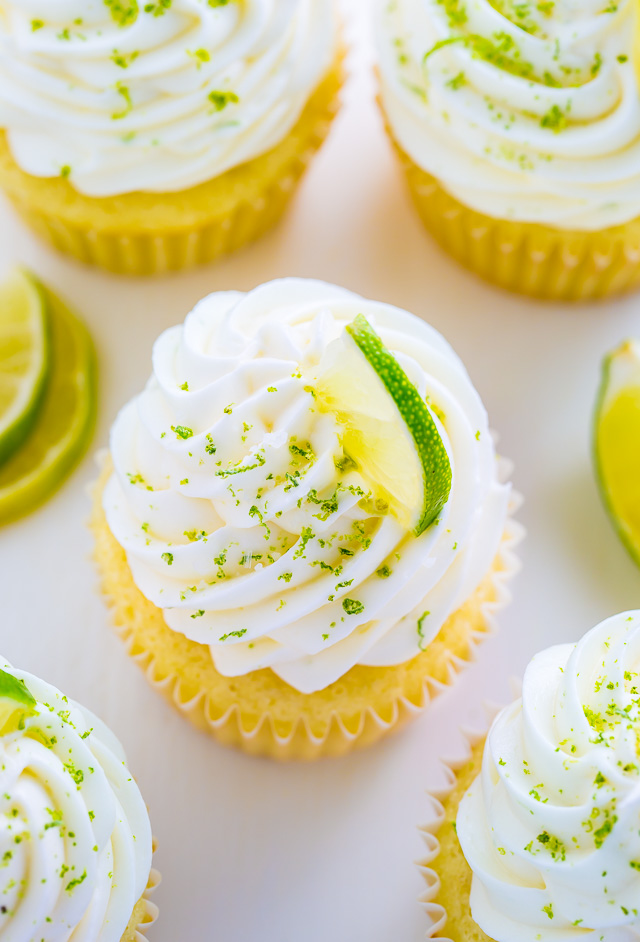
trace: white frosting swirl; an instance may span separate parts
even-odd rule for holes
[[[482,772],[461,803],[457,821],[457,831],[464,854],[473,872],[471,903],[473,919],[495,942],[567,942],[576,938],[604,942],[636,942],[640,937],[640,610],[612,617],[586,634],[578,644],[555,646],[534,657],[525,674],[522,699],[503,711],[493,724],[485,747]]]
[[[293,279],[269,283],[248,294],[218,292],[201,301],[183,324],[164,333],[153,348],[153,376],[143,393],[123,408],[112,429],[111,450],[115,469],[103,496],[109,527],[126,552],[134,580],[145,596],[163,610],[168,627],[209,646],[216,668],[225,675],[238,675],[269,666],[290,685],[306,693],[326,687],[356,664],[387,665],[408,661],[436,636],[445,620],[477,586],[492,565],[504,528],[510,488],[498,482],[496,458],[485,411],[460,361],[438,332],[410,314],[323,283]],[[367,486],[357,470],[339,470],[341,429],[334,415],[317,411],[312,389],[326,349],[359,313],[365,314],[420,391],[443,415],[441,431],[453,467],[453,487],[441,520],[416,539],[392,515],[380,516],[361,496]]]
[[[37,703],[37,714],[26,719],[23,730],[4,735],[0,740],[0,935],[1,942],[119,942],[147,885],[151,866],[152,842],[148,814],[139,791],[125,765],[125,756],[116,738],[95,716],[63,696],[57,689],[29,674],[15,669],[0,660],[5,670],[24,682]]]
[[[338,40],[334,0],[158,0],[150,5],[140,0],[0,0],[0,128],[6,128],[13,156],[23,170],[38,177],[67,176],[77,190],[95,198],[139,190],[157,192],[178,191],[202,183],[271,149],[288,135],[332,61]]]
[[[596,230],[628,222],[640,215],[640,94],[638,73],[634,67],[634,39],[640,7],[635,0],[607,4],[601,0],[556,0],[552,3],[517,2],[513,0],[376,0],[383,104],[395,138],[416,164],[437,178],[448,192],[467,206],[492,217],[545,224],[563,229]]]

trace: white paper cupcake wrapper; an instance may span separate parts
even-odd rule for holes
[[[440,759],[440,768],[445,778],[445,783],[438,788],[428,790],[429,815],[426,823],[419,828],[426,845],[426,855],[418,861],[417,865],[426,883],[426,889],[419,899],[427,918],[426,938],[436,942],[454,942],[446,933],[447,913],[443,906],[435,901],[440,890],[441,883],[439,874],[431,867],[441,852],[438,834],[445,820],[444,803],[457,785],[457,772],[471,760],[472,749],[486,737],[493,720],[502,708],[494,704],[486,706],[488,717],[485,731],[472,730],[465,728],[461,730],[464,740],[464,756],[450,760]]]
[[[147,931],[157,920],[159,913],[158,907],[152,902],[150,898],[161,882],[161,874],[153,868],[150,873],[148,885],[143,896],[145,906],[143,920],[136,928],[135,937],[135,942],[146,942],[144,936]]]

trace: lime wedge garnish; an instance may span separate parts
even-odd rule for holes
[[[0,737],[23,728],[25,719],[36,714],[36,701],[24,683],[5,671],[0,670]]]
[[[33,426],[45,386],[49,365],[48,314],[44,293],[35,280],[26,272],[16,269],[0,287],[0,464],[4,463],[23,443]]]
[[[636,562],[640,565],[640,342],[629,340],[605,358],[596,409],[594,435],[596,474],[601,493],[610,516],[622,540]]]
[[[0,468],[0,524],[14,519],[30,511],[47,498],[63,481],[82,455],[89,443],[94,422],[96,405],[96,373],[92,342],[85,327],[56,297],[45,289],[50,315],[51,341],[51,366],[47,387],[32,430],[23,445]]]
[[[449,458],[436,423],[427,405],[394,356],[386,347],[364,316],[359,314],[330,352],[316,384],[317,402],[323,411],[333,412],[344,427],[342,442],[345,453],[354,461],[376,495],[388,503],[390,510],[407,529],[419,536],[435,521],[448,499],[451,487],[452,473]]]

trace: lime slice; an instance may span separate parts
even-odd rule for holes
[[[419,536],[435,521],[449,497],[452,475],[448,454],[430,410],[394,356],[386,347],[364,316],[358,315],[325,359],[317,384],[316,393],[319,406],[323,411],[335,413],[344,430],[342,442],[345,453],[353,460],[378,497],[385,499],[391,511],[406,528]]]
[[[0,467],[0,524],[26,514],[49,497],[75,465],[88,446],[94,424],[96,404],[96,374],[93,347],[86,328],[54,295],[45,290],[50,316],[51,338],[51,367],[47,388],[32,431],[20,449]]]
[[[23,681],[4,671],[0,670],[0,737],[23,728],[25,719],[36,714],[36,701]]]
[[[594,435],[596,474],[603,500],[616,529],[635,561],[640,565],[640,342],[629,339],[605,358],[596,409]]]
[[[45,387],[49,363],[48,314],[44,293],[35,280],[26,272],[16,269],[0,287],[0,465],[23,444],[33,426]]]

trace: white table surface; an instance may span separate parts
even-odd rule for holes
[[[425,917],[416,901],[423,884],[413,862],[423,851],[417,828],[427,814],[425,788],[437,780],[438,757],[461,752],[460,724],[481,723],[485,698],[508,699],[510,675],[520,675],[532,653],[555,642],[574,640],[604,617],[640,604],[640,576],[612,531],[597,495],[590,459],[590,418],[603,354],[631,333],[640,334],[640,298],[582,307],[543,305],[503,294],[475,280],[442,254],[425,234],[411,206],[373,101],[372,56],[363,14],[368,0],[350,0],[356,20],[352,31],[358,47],[344,107],[327,144],[313,166],[285,223],[260,243],[217,266],[160,280],[142,281],[110,277],[68,261],[38,243],[0,202],[0,275],[16,260],[27,264],[83,314],[95,338],[100,364],[99,421],[93,449],[106,445],[109,426],[119,407],[140,389],[150,372],[151,343],[164,328],[182,321],[195,302],[212,290],[249,288],[276,277],[291,275],[321,278],[411,310],[439,328],[462,356],[499,432],[503,453],[515,460],[515,483],[527,500],[519,516],[529,532],[521,551],[524,567],[514,586],[514,602],[501,618],[501,633],[481,647],[479,661],[411,727],[368,752],[311,766],[274,764],[226,750],[191,728],[151,690],[109,626],[90,560],[91,542],[85,523],[90,505],[84,489],[96,473],[91,453],[55,498],[31,516],[0,531],[0,651],[11,662],[39,674],[102,716],[121,738],[150,809],[163,883],[156,896],[162,914],[149,942],[417,942],[424,937]]]

